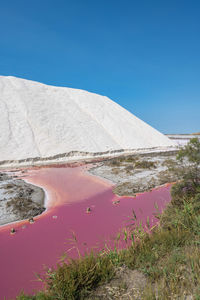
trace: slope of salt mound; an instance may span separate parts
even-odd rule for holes
[[[0,161],[9,160],[17,160],[37,157],[44,158],[74,151],[91,153],[121,150],[174,146],[174,143],[165,136],[111,100],[109,98],[85,91],[76,89],[50,86],[36,82],[13,77],[0,76],[0,110],[1,114],[0,123]]]

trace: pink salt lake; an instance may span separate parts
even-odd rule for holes
[[[109,182],[97,177],[90,175],[87,171],[88,166],[76,167],[63,166],[46,167],[29,170],[29,176],[24,178],[29,182],[44,188],[47,194],[47,210],[41,215],[35,218],[35,224],[24,221],[0,227],[0,299],[7,299],[14,298],[23,289],[29,293],[42,287],[40,283],[36,280],[34,273],[42,273],[44,266],[53,267],[65,251],[71,257],[77,257],[77,252],[70,240],[74,231],[76,237],[79,250],[83,253],[89,249],[96,247],[101,249],[106,241],[112,242],[117,232],[123,227],[128,224],[128,220],[132,213],[133,208],[138,218],[137,219],[145,223],[148,216],[152,227],[158,221],[154,216],[156,203],[161,212],[170,200],[170,185],[165,186],[147,193],[140,194],[135,197],[118,197],[112,193],[113,185]],[[16,230],[16,234],[10,236],[10,230],[13,226]],[[85,213],[88,207],[92,208],[90,213]],[[114,204],[116,200],[120,200],[119,204]]]

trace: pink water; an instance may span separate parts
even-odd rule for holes
[[[155,211],[155,202],[161,211],[170,200],[170,185],[154,190],[151,192],[141,194],[136,197],[118,197],[112,193],[112,184],[90,175],[86,171],[87,167],[78,167],[72,168],[58,166],[60,167],[43,168],[32,170],[27,178],[29,182],[43,187],[48,192],[48,210],[40,216],[37,216],[35,224],[30,224],[26,221],[6,226],[0,228],[0,299],[9,299],[16,296],[23,289],[28,292],[41,288],[41,284],[37,282],[34,273],[42,272],[44,265],[50,266],[54,266],[62,254],[67,251],[70,256],[77,257],[77,252],[69,240],[72,236],[72,232],[75,233],[81,253],[95,246],[100,248],[103,247],[105,240],[111,241],[119,230],[128,223],[129,217],[134,209],[138,219],[145,222],[149,215],[151,226],[157,222],[153,214]],[[10,235],[10,228],[13,227],[18,231],[14,235]],[[86,213],[87,207],[91,207],[91,213]],[[115,200],[120,200],[120,204],[112,204]]]

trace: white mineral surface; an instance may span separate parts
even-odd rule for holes
[[[74,152],[83,156],[88,154],[95,155],[102,153],[112,153],[116,151],[158,148],[156,147],[167,148],[174,145],[174,142],[135,116],[107,97],[81,90],[63,87],[56,87],[14,77],[10,77],[0,76],[0,110],[1,114],[0,123],[0,161],[17,161],[29,159],[39,159],[52,158],[64,154],[69,158]]]

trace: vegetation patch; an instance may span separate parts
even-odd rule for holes
[[[155,162],[151,161],[144,160],[142,161],[136,161],[135,164],[135,168],[143,169],[147,169],[156,168],[156,166]]]
[[[45,209],[43,206],[42,208],[40,204],[33,201],[29,198],[21,198],[15,197],[17,198],[13,198],[6,203],[7,208],[11,208],[12,212],[19,216],[20,218],[21,219],[30,218],[38,215],[42,213]]]
[[[144,187],[139,184],[136,184],[135,182],[134,186],[132,182],[125,182],[120,184],[118,184],[115,188],[114,186],[113,192],[118,195],[122,196],[126,195],[124,196],[133,196],[137,193],[142,192],[144,191]],[[149,185],[148,188],[149,190]]]

